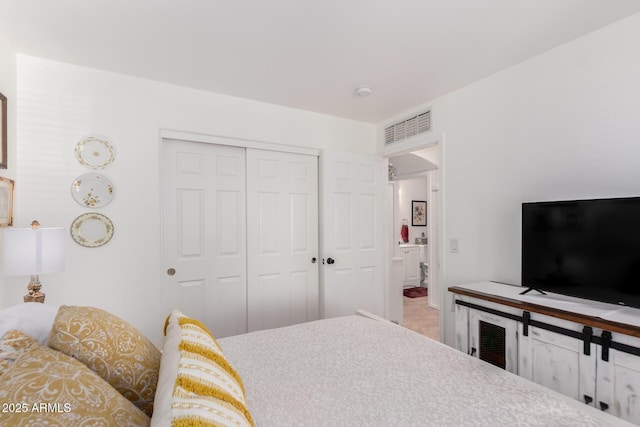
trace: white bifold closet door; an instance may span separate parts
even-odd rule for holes
[[[248,329],[252,331],[289,325],[318,319],[318,161],[316,156],[251,149],[247,149],[247,185]]]
[[[172,309],[179,309],[188,315],[203,321],[218,338],[247,332],[246,231],[246,186],[245,149],[236,147],[164,139],[163,144],[163,254],[165,270],[163,284],[163,311],[168,315]]]
[[[218,338],[254,330],[288,325],[318,319],[318,169],[316,156],[195,142],[164,139],[163,144],[163,260],[164,264],[163,309],[166,314],[175,308],[203,321]]]

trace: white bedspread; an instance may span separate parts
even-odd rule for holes
[[[248,405],[257,426],[486,426],[580,426],[627,425],[621,421],[528,381],[398,326],[353,315],[247,334],[219,340],[225,354],[240,374],[245,384]]]

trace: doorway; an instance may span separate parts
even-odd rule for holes
[[[391,285],[394,293],[401,293],[402,324],[410,329],[439,341],[440,334],[440,289],[438,280],[439,258],[439,193],[440,171],[438,166],[440,157],[439,146],[435,145],[405,153],[389,156],[389,177],[393,184],[392,245],[394,257],[393,263],[402,265],[395,268],[401,273],[391,277]]]

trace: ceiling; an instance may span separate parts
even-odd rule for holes
[[[438,144],[412,152],[395,155],[389,157],[389,163],[395,167],[395,175],[394,180],[400,180],[425,175],[428,171],[438,169],[439,159],[439,149]]]
[[[640,0],[274,0],[267,1],[231,0],[0,0],[0,33],[20,53],[301,109],[372,123],[379,123],[433,99],[630,15],[640,12]],[[361,84],[373,85],[373,95],[359,98],[353,92]]]
[[[390,176],[390,180],[400,180],[426,175],[427,171],[438,169],[437,165],[413,153],[405,153],[398,155],[389,157],[389,165],[395,167],[395,176]]]

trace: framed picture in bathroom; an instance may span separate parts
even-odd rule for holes
[[[427,226],[427,201],[420,201],[412,200],[412,226]]]

